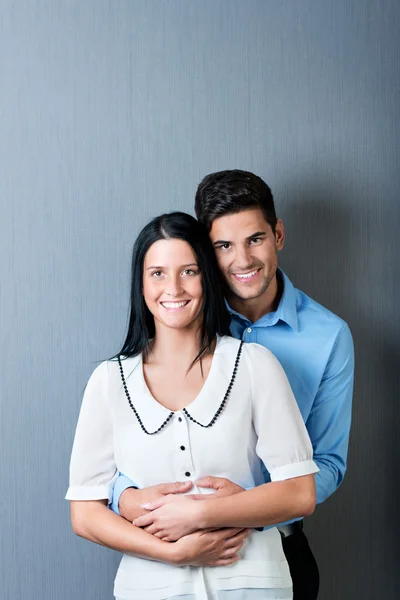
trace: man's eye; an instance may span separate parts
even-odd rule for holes
[[[258,243],[262,240],[261,239],[260,237],[257,237],[253,238],[249,241],[252,243]]]

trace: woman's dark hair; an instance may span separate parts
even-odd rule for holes
[[[160,240],[178,239],[187,242],[191,247],[197,258],[198,264],[202,279],[203,297],[203,318],[201,330],[201,342],[199,352],[191,366],[210,350],[217,334],[222,335],[229,334],[229,315],[224,300],[215,254],[206,229],[194,217],[182,212],[172,212],[156,217],[146,225],[138,235],[133,248],[131,275],[130,310],[128,330],[124,344],[117,356],[130,357],[149,350],[149,341],[155,336],[155,328],[154,319],[145,302],[143,294],[143,272],[145,256],[151,245]]]
[[[203,178],[198,187],[195,198],[195,210],[197,218],[210,231],[213,222],[216,218],[254,208],[260,208],[274,233],[277,221],[272,193],[269,187],[261,178],[250,172],[241,170],[226,170],[209,174]]]

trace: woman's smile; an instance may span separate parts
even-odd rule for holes
[[[190,300],[182,300],[180,301],[161,301],[160,304],[163,308],[169,312],[175,312],[180,311],[187,307],[187,305],[192,301]]]

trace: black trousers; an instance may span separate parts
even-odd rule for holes
[[[296,532],[289,536],[283,538],[282,542],[285,555],[288,562],[293,583],[293,600],[316,600],[318,595],[319,585],[319,573],[317,564],[307,539],[302,529],[298,529]]]

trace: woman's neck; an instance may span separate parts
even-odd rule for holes
[[[176,365],[188,367],[199,352],[201,343],[201,332],[199,327],[187,329],[177,329],[169,328],[156,324],[156,330],[150,353],[148,355],[146,362],[151,363],[155,363],[173,366]]]

